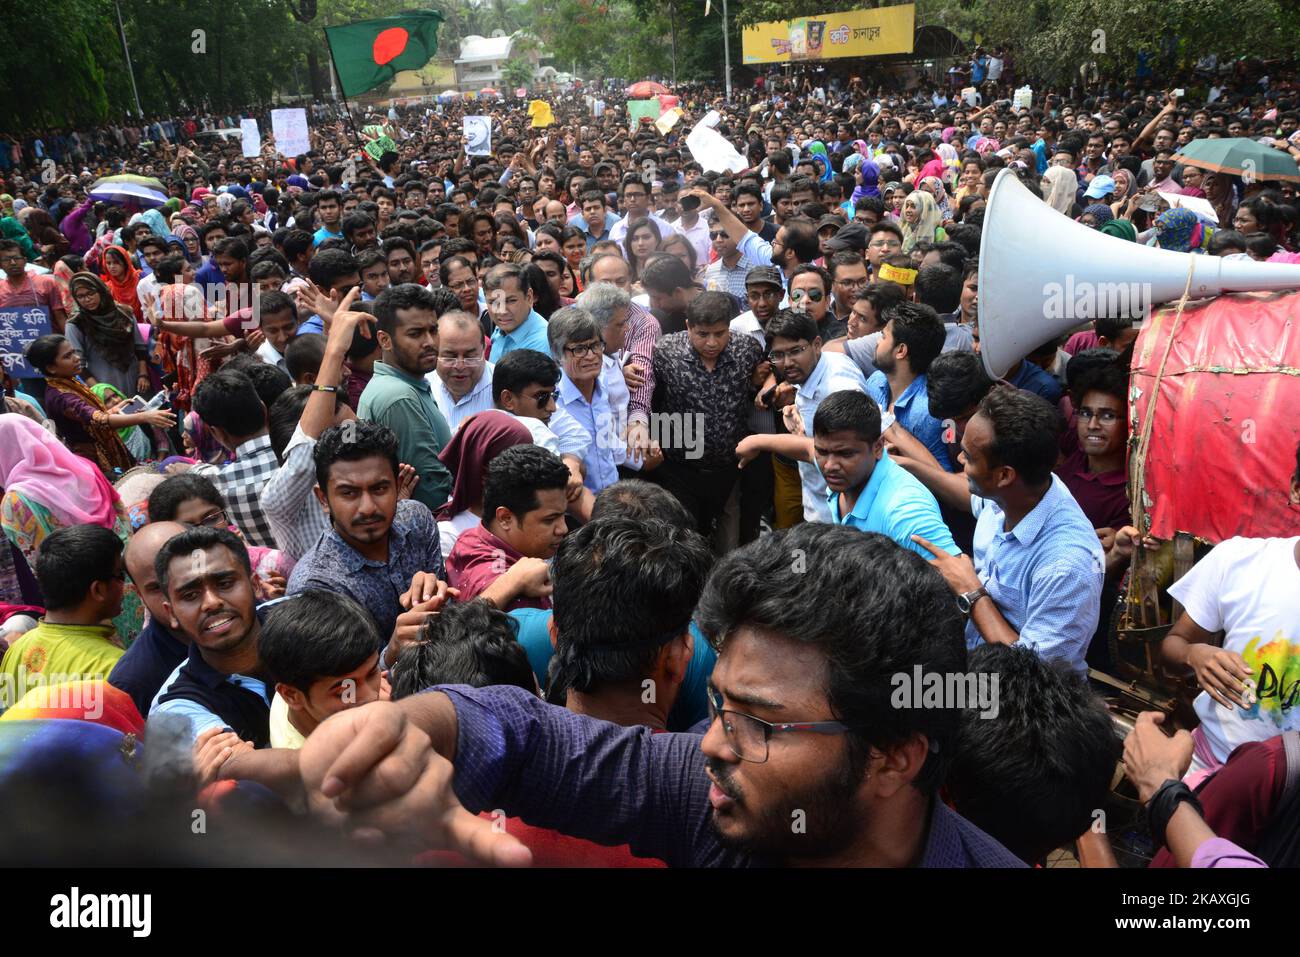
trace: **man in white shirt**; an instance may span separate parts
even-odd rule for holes
[[[435,401],[453,432],[466,419],[476,413],[494,409],[492,393],[493,364],[484,359],[483,335],[477,319],[457,309],[443,314],[438,320],[438,356],[435,371],[427,375]]]
[[[1185,610],[1161,645],[1161,653],[1172,667],[1192,669],[1202,690],[1192,705],[1202,722],[1194,732],[1193,772],[1212,770],[1227,760],[1232,751],[1243,743],[1265,740],[1287,731],[1300,729],[1300,709],[1294,708],[1295,673],[1300,663],[1300,536],[1285,538],[1230,538],[1219,544],[1168,590]],[[1300,449],[1289,495],[1291,505],[1300,505]]]
[[[666,238],[678,229],[649,210],[650,198],[649,186],[634,174],[630,174],[624,177],[619,194],[626,212],[623,218],[610,229],[609,237],[612,241],[622,244],[626,237],[628,226],[631,222],[643,217],[649,218],[660,229],[661,239]]]
[[[141,240],[138,246],[145,264],[150,272],[138,281],[137,292],[145,318],[153,322],[157,317],[157,307],[161,289],[158,278],[154,272],[161,261],[167,255],[167,245],[163,238],[150,235]]]
[[[824,352],[815,321],[806,314],[782,309],[766,326],[768,354],[774,370],[782,376],[773,405],[776,409],[794,404],[794,411],[787,408],[786,425],[798,427],[783,435],[749,435],[736,449],[744,462],[761,452],[770,452],[798,460],[805,521],[834,522],[827,498],[827,486],[816,464],[804,453],[811,440],[813,422],[817,407],[830,393],[843,390],[867,392],[866,381],[854,363],[842,354]]]

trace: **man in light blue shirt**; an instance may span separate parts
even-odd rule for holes
[[[552,420],[562,412],[577,422],[588,438],[582,454],[583,481],[586,488],[595,493],[619,480],[615,450],[622,444],[603,380],[603,343],[599,324],[585,309],[574,306],[557,310],[548,329],[551,352],[562,369],[556,412]]]
[[[943,422],[929,414],[926,373],[930,365],[943,349],[945,340],[944,326],[932,308],[922,304],[904,302],[890,308],[884,313],[887,320],[877,347],[875,362],[877,370],[867,381],[867,392],[899,425],[924,444],[943,468],[950,470],[952,465],[945,440]]]
[[[483,280],[488,313],[495,327],[491,335],[490,355],[493,362],[497,362],[511,351],[518,349],[532,349],[544,353],[550,352],[547,334],[547,321],[533,309],[535,295],[526,283],[521,265],[511,263],[494,266]]]
[[[768,356],[778,380],[773,399],[774,408],[785,408],[786,434],[746,436],[736,448],[743,465],[760,452],[771,452],[797,461],[802,485],[802,499],[805,520],[830,523],[834,520],[827,502],[827,485],[812,456],[813,420],[819,404],[832,393],[847,390],[866,393],[866,382],[855,364],[841,353],[824,352],[815,321],[809,315],[786,309],[779,312],[769,320],[766,329]]]
[[[900,545],[929,559],[932,554],[911,539],[918,535],[952,555],[961,554],[944,522],[934,496],[916,479],[892,461],[883,448],[880,407],[863,393],[848,390],[830,394],[818,407],[813,422],[813,451],[816,464],[828,486],[827,501],[834,522],[885,535]]]
[[[1022,642],[1046,659],[1063,661],[1078,675],[1086,672],[1085,656],[1099,619],[1105,560],[1096,532],[1064,484],[1052,472],[1058,453],[1057,411],[1042,398],[1019,389],[995,388],[983,399],[961,438],[964,475],[950,475],[929,471],[921,473],[928,487],[951,505],[969,507],[977,521],[973,542],[974,559],[953,556],[927,542],[935,566],[944,575],[968,619],[966,634],[968,647],[977,647],[981,641],[1006,644]]]

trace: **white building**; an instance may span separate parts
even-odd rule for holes
[[[534,67],[536,79],[541,79],[545,68],[540,66],[542,60],[550,58],[535,40],[531,45],[519,43],[525,36],[521,31],[508,36],[503,34],[490,37],[470,35],[460,41],[460,53],[455,62],[458,88],[464,92],[477,91],[485,87],[501,90],[502,80],[502,68],[508,60],[518,57],[526,58]]]

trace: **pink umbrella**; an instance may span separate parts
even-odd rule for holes
[[[480,95],[484,95],[497,96],[498,94],[496,90],[490,87],[485,87],[479,91]]]
[[[627,95],[630,99],[642,99],[669,94],[669,89],[654,81],[642,80],[629,86],[626,91]]]

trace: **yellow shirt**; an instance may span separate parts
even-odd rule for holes
[[[283,698],[276,694],[272,701],[269,720],[269,728],[270,744],[271,748],[301,749],[305,742],[305,738],[291,723],[289,719],[289,708]]]
[[[35,683],[46,684],[55,681],[73,681],[81,679],[105,679],[125,651],[114,643],[116,632],[113,626],[53,624],[42,618],[37,626],[24,634],[9,647],[0,663],[0,672],[11,687],[26,688]],[[41,675],[36,683],[26,676]],[[15,702],[10,700],[2,703],[7,707]]]

